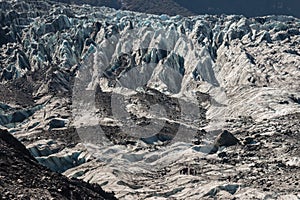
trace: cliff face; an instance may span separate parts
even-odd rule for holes
[[[178,15],[187,16],[203,14],[217,15],[226,14],[230,14],[243,15],[249,17],[271,15],[289,15],[300,18],[300,16],[298,11],[300,7],[299,1],[295,0],[291,0],[287,1],[283,0],[257,0],[251,1],[229,0],[203,0],[199,1],[187,0],[162,0],[152,1],[130,0],[109,1],[101,0],[103,1],[81,0],[72,1],[68,0],[56,0],[59,2],[70,3],[82,5],[83,4],[87,4],[95,6],[106,6],[111,7],[117,9],[122,9],[141,12],[155,14],[159,14]]]
[[[299,49],[300,25],[299,19],[287,16],[270,16],[249,18],[235,15],[214,16],[210,15],[188,17],[148,14],[117,10],[110,8],[62,4],[49,1],[8,1],[0,3],[1,43],[0,56],[0,124],[21,141],[40,164],[69,177],[76,177],[88,182],[100,184],[106,191],[114,191],[120,199],[150,199],[155,197],[180,199],[247,198],[298,198],[299,170],[299,111],[300,53]],[[8,180],[14,182],[17,177],[12,177]]]
[[[295,0],[286,1],[280,0],[256,0],[252,1],[228,0],[213,0],[195,1],[173,0],[178,4],[197,14],[239,14],[244,15],[249,17],[269,15],[291,15],[297,17],[299,17],[297,10],[300,6],[299,1]]]

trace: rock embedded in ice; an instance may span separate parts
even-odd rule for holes
[[[58,118],[53,118],[55,119],[51,119],[49,123],[49,129],[60,128],[61,128],[65,127],[68,122],[69,121],[64,119]]]
[[[233,134],[226,130],[225,130],[220,134],[219,134],[215,140],[214,144],[219,147],[223,146],[227,147],[235,145],[241,142],[239,142],[239,141]]]

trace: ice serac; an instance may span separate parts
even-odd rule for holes
[[[287,16],[270,16],[250,18],[236,15],[211,16],[207,15],[188,17],[147,14],[116,10],[104,7],[77,6],[46,1],[42,2],[0,1],[0,34],[0,93],[6,95],[0,95],[0,125],[5,127],[26,146],[34,157],[53,171],[62,172],[69,177],[76,177],[92,183],[100,183],[106,191],[114,191],[120,199],[152,199],[158,197],[163,199],[246,198],[256,197],[263,198],[279,198],[284,195],[298,196],[299,192],[294,190],[299,182],[299,111],[300,53],[299,49],[300,25],[299,19]],[[227,144],[220,141],[213,145],[217,135],[226,130],[234,135]],[[292,184],[283,185],[288,179]]]

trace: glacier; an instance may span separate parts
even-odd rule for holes
[[[114,191],[119,199],[194,199],[233,198],[242,199],[254,197],[264,198],[271,197],[275,199],[289,195],[294,198],[299,198],[299,192],[286,185],[280,186],[287,176],[296,183],[300,179],[297,169],[284,167],[295,164],[298,159],[299,115],[300,52],[299,48],[300,20],[290,16],[268,16],[248,18],[240,15],[203,15],[190,17],[158,15],[116,10],[109,8],[60,4],[49,1],[36,3],[32,2],[5,1],[0,3],[1,38],[0,43],[0,74],[1,88],[0,125],[5,127],[27,147],[40,163],[69,177],[75,177],[91,183],[97,183],[107,191]],[[237,146],[221,147],[211,154],[215,137],[226,129],[233,133],[241,143]],[[20,120],[13,119],[13,113],[29,112]],[[283,175],[276,178],[278,168],[284,171]],[[261,185],[269,179],[271,186]]]

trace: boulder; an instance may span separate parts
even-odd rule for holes
[[[0,125],[2,125],[2,126],[7,124],[11,121],[10,120],[6,115],[0,115]]]
[[[56,118],[52,119],[49,123],[49,129],[57,128],[61,128],[65,127],[66,124],[66,120],[64,119],[59,118]]]
[[[223,131],[223,132],[218,135],[214,142],[214,146],[219,147],[225,146],[226,147],[232,146],[240,143],[239,141],[233,134],[226,130]]]
[[[31,114],[26,111],[18,111],[12,114],[11,124],[12,123],[21,122],[28,118],[30,115]]]

